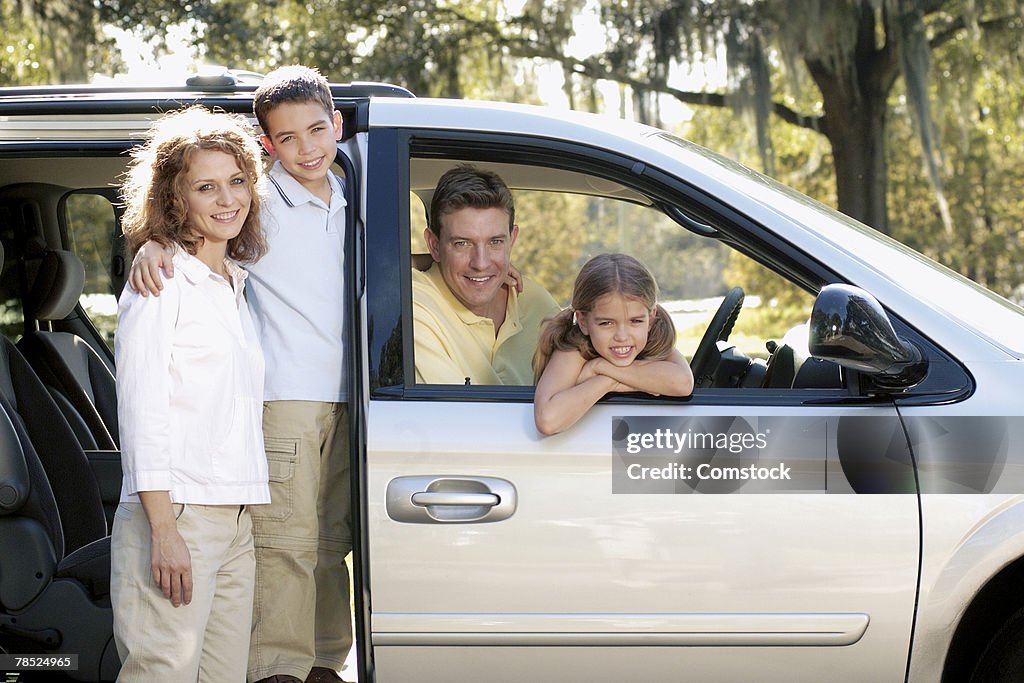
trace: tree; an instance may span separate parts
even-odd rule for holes
[[[592,55],[574,53],[574,43],[587,28],[576,20],[588,0],[526,0],[511,14],[506,0],[375,0],[265,0],[97,0],[102,19],[158,38],[166,25],[187,22],[205,59],[260,70],[295,61],[315,65],[334,80],[385,80],[405,85],[418,94],[535,101],[531,69],[541,63],[560,65],[566,76],[565,89],[573,107],[599,109],[598,81],[615,81],[640,120],[662,125],[658,103],[667,96],[691,106],[696,113],[688,135],[713,148],[722,149],[876,227],[1006,291],[1013,290],[1014,228],[1022,223],[1014,192],[1004,189],[1019,177],[1015,143],[1024,125],[1017,115],[1024,101],[1019,85],[1023,0],[599,0],[602,46]],[[724,75],[701,90],[688,89],[683,74],[695,64],[722,63]],[[740,115],[724,118],[714,113],[727,108]]]
[[[1024,179],[1024,140],[1020,134],[1024,124],[1024,88],[1020,76],[1024,53],[1018,39],[991,33],[974,35],[969,28],[933,53],[934,75],[931,91],[938,139],[942,141],[941,169],[951,201],[952,230],[938,222],[926,188],[918,179],[922,161],[918,150],[910,143],[914,134],[903,117],[895,119],[890,129],[890,147],[903,153],[893,154],[890,168],[893,236],[989,288],[1020,301],[1024,299],[1024,205],[1019,190]]]
[[[499,0],[379,2],[274,0],[257,7],[247,0],[182,0],[170,3],[147,0],[101,0],[105,16],[126,26],[158,27],[188,18],[197,23],[196,39],[212,56],[234,64],[247,63],[254,54],[268,66],[295,59],[315,64],[334,76],[397,81],[424,95],[464,96],[467,83],[500,82],[518,60],[547,60],[561,65],[568,76],[566,89],[574,103],[576,90],[603,78],[632,88],[641,118],[652,116],[650,95],[662,92],[690,105],[731,106],[751,112],[764,170],[774,173],[774,156],[769,129],[770,116],[823,135],[829,142],[836,179],[837,208],[889,233],[886,143],[894,85],[902,78],[909,107],[903,111],[913,118],[937,205],[948,231],[950,223],[940,172],[929,97],[931,52],[970,27],[980,33],[1018,34],[1022,24],[1021,0],[600,0],[605,46],[598,54],[576,58],[570,49],[578,33],[573,19],[586,4],[583,0],[526,0],[516,16]],[[684,66],[724,53],[729,76],[724,85],[708,91],[689,91],[673,86],[674,75]],[[808,108],[796,108],[808,86],[817,91]],[[205,35],[211,26],[219,27],[216,41]]]
[[[608,45],[603,52],[584,58],[570,57],[564,26],[553,30],[548,22],[559,15],[543,10],[548,3],[528,2],[521,16],[497,36],[513,55],[557,60],[576,80],[606,79],[625,84],[642,94],[662,92],[690,105],[746,108],[754,113],[755,129],[765,170],[772,174],[774,163],[767,123],[771,114],[790,124],[819,132],[829,140],[835,169],[838,209],[888,233],[886,135],[892,111],[891,93],[902,75],[909,107],[904,113],[913,116],[939,210],[948,228],[950,222],[939,173],[928,91],[931,52],[970,27],[981,33],[1018,34],[1023,25],[1019,0],[736,0],[611,0],[600,3]],[[729,73],[726,87],[710,91],[688,91],[672,86],[672,69],[718,54],[724,50]],[[809,82],[818,90],[818,105],[802,111],[791,106]]]
[[[0,42],[0,83],[17,84],[44,83],[85,83],[94,72],[111,70],[117,65],[110,41],[104,38],[100,30],[98,11],[93,3],[76,0],[0,0],[0,24],[5,28],[5,36]]]
[[[102,18],[148,39],[159,39],[165,26],[186,22],[194,27],[194,44],[201,49],[205,60],[265,71],[284,64],[297,62],[317,67],[333,80],[385,80],[403,85],[421,96],[462,97],[482,93],[473,89],[480,84],[501,82],[512,67],[503,53],[491,49],[490,32],[479,32],[479,26],[499,26],[503,5],[500,0],[455,0],[442,4],[429,0],[367,2],[355,0],[268,0],[258,3],[247,0],[99,0]],[[509,98],[529,99],[534,95],[528,87],[506,90]]]

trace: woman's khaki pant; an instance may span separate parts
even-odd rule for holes
[[[194,587],[191,603],[175,608],[155,583],[151,572],[150,527],[141,504],[123,502],[116,511],[111,540],[111,597],[113,609],[115,642],[123,665],[117,681],[240,683],[245,680],[253,599],[255,565],[251,518],[247,506],[174,505],[178,528],[189,549]]]

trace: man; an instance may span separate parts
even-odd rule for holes
[[[413,307],[416,379],[418,383],[533,385],[533,373],[531,364],[542,322],[560,309],[542,285],[523,277],[522,293],[508,285],[512,248],[519,234],[511,191],[497,174],[465,165],[448,170],[440,179],[433,195],[424,236],[434,264],[425,272],[413,271]]]

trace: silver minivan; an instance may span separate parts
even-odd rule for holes
[[[353,558],[358,679],[365,681],[947,681],[1024,680],[1024,438],[1019,390],[1024,384],[1024,310],[918,254],[782,185],[663,131],[610,118],[508,104],[417,99],[387,85],[353,84],[334,88],[346,124],[335,170],[348,179],[351,239],[348,303],[357,313],[348,332],[353,364],[352,466],[358,530]],[[691,360],[699,387],[686,399],[633,394],[609,395],[567,432],[546,438],[533,425],[532,386],[427,385],[415,383],[411,272],[433,186],[442,173],[461,162],[498,172],[515,192],[520,233],[512,261],[565,304],[573,278],[586,257],[606,251],[631,252],[651,267],[680,334],[679,347]],[[125,277],[114,189],[129,147],[159,111],[193,102],[249,113],[252,85],[224,80],[164,91],[80,88],[0,90],[0,212],[6,264],[0,286],[5,333],[12,338],[39,329],[75,333],[111,366],[112,302]],[[16,605],[5,598],[5,575],[24,570],[4,553],[4,522],[24,513],[0,508],[0,651],[76,653],[81,680],[106,680],[114,674],[101,597],[84,596],[79,620],[36,607],[60,577]],[[57,321],[40,319],[16,270],[32,262],[35,248],[72,252],[85,264],[83,292],[72,312]],[[120,472],[111,449],[84,449],[108,508]],[[42,629],[68,635],[87,628],[100,634],[74,652],[25,633]],[[709,442],[676,449],[656,436],[713,434]]]

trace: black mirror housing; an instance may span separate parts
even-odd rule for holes
[[[809,351],[814,357],[835,362],[841,366],[869,374],[880,387],[900,389],[919,383],[927,373],[927,362],[919,348],[909,341],[898,336],[886,312],[876,299],[860,288],[843,284],[832,284],[824,287],[817,296],[810,318],[809,333]]]

